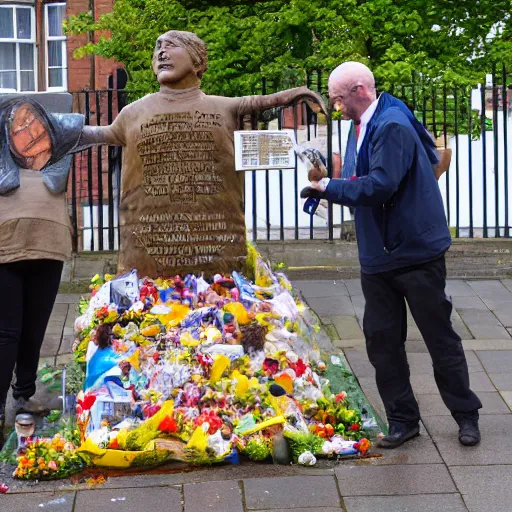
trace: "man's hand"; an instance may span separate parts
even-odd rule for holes
[[[321,199],[325,198],[325,192],[327,185],[329,182],[329,178],[325,178],[319,181],[312,181],[310,186],[306,187],[301,191],[300,196],[302,198],[306,198]]]

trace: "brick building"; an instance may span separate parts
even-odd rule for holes
[[[55,0],[0,0],[0,92],[32,92],[49,91],[54,92],[104,89],[109,86],[116,87],[115,69],[121,67],[113,61],[94,56],[78,60],[72,59],[73,51],[89,41],[89,35],[65,37],[62,28],[62,21],[69,15],[92,10],[96,17],[112,9],[113,0],[68,0],[67,2]],[[93,40],[99,35],[92,35]]]

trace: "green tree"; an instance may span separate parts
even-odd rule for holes
[[[304,83],[306,74],[317,69],[327,73],[342,61],[351,59],[367,63],[374,71],[381,88],[387,89],[396,84],[411,83],[416,72],[416,78],[452,85],[467,85],[479,81],[485,72],[489,72],[492,62],[512,61],[512,25],[510,21],[511,0],[466,0],[455,2],[448,0],[294,0],[230,1],[214,0],[116,0],[113,11],[94,20],[89,12],[72,17],[67,23],[67,30],[72,33],[96,33],[94,40],[76,52],[76,58],[92,53],[114,58],[125,64],[130,79],[129,88],[147,93],[158,87],[150,68],[151,53],[157,36],[170,29],[194,31],[208,43],[209,69],[203,81],[204,90],[213,94],[236,95],[260,92],[262,76],[281,87]],[[494,38],[487,37],[497,25],[500,29]],[[109,37],[98,35],[108,30]]]

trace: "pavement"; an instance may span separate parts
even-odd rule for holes
[[[256,464],[252,463],[190,471],[170,468],[150,473],[110,476],[104,485],[92,487],[87,483],[73,483],[69,480],[43,483],[21,483],[9,480],[10,492],[0,496],[0,511],[111,512],[149,510],[172,512],[283,512],[287,511],[350,512],[469,512],[510,512],[512,508],[512,305],[512,280],[448,280],[446,292],[455,304],[452,319],[455,328],[462,337],[469,368],[471,385],[482,401],[481,419],[482,441],[478,447],[460,447],[457,438],[457,427],[441,400],[435,384],[430,358],[413,319],[409,317],[407,349],[413,387],[422,413],[421,436],[393,451],[372,450],[376,457],[361,460],[321,461],[313,468]],[[373,369],[367,359],[361,326],[364,303],[359,280],[329,281],[295,281],[294,285],[324,324],[320,339],[323,348],[335,353],[343,352],[367,397],[378,413],[383,415],[383,408],[375,386]],[[78,295],[59,295],[48,327],[42,352],[43,361],[63,363],[70,360]]]

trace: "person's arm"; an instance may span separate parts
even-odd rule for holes
[[[398,189],[400,183],[411,166],[416,143],[409,128],[396,123],[388,123],[382,129],[377,131],[370,161],[370,170],[368,175],[352,179],[333,179],[315,183],[301,192],[301,197],[324,198],[336,203],[348,206],[376,206],[386,203]]]
[[[321,96],[306,87],[300,87],[291,89],[268,95],[264,95],[246,96],[239,98],[238,111],[239,116],[262,111],[273,108],[289,105],[301,100],[306,101],[312,110],[317,113],[321,112],[327,115],[327,110],[324,102]]]

